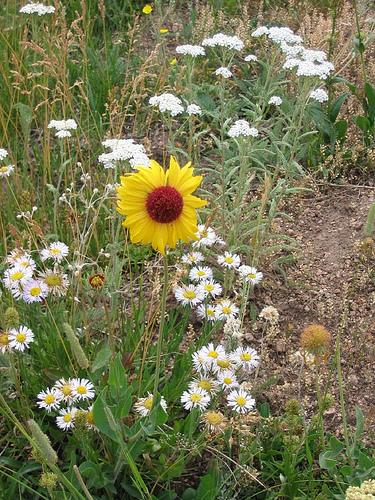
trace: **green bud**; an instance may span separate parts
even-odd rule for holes
[[[32,435],[38,447],[37,454],[42,460],[44,462],[51,466],[57,463],[58,457],[54,449],[52,448],[51,443],[47,435],[41,430],[39,426],[35,421],[30,419],[28,422]]]
[[[8,307],[4,314],[3,321],[3,323],[4,329],[8,330],[9,329],[18,327],[20,323],[20,318],[18,313],[15,308],[11,307]]]
[[[73,354],[77,362],[82,369],[87,369],[89,366],[89,362],[79,342],[79,341],[70,325],[64,322],[63,327],[65,332],[71,348]]]
[[[39,482],[40,486],[47,489],[54,489],[56,485],[57,481],[57,475],[53,473],[49,472],[44,472],[41,476]]]

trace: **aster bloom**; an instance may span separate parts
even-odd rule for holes
[[[0,332],[0,351],[3,355],[6,351],[10,350],[10,345],[9,332]]]
[[[38,16],[42,16],[46,14],[54,13],[55,11],[55,7],[51,6],[46,6],[39,2],[35,2],[37,3],[30,3],[22,7],[19,11],[20,13],[29,14],[33,14],[37,12]]]
[[[87,379],[81,378],[83,379],[76,378],[71,381],[72,396],[78,400],[82,399],[82,400],[94,398],[95,394],[94,385]]]
[[[19,285],[24,285],[32,278],[33,272],[31,268],[26,268],[19,264],[14,266],[4,271],[4,276],[3,281],[6,288],[10,290],[15,287],[19,288]]]
[[[72,408],[61,409],[57,418],[56,416],[56,423],[59,428],[65,431],[74,428],[74,418],[76,411],[77,413],[77,408],[71,407]]]
[[[67,290],[68,290],[69,284],[68,276],[56,270],[47,269],[46,271],[39,273],[38,278],[45,282],[47,284],[49,292],[50,293],[55,296],[60,297],[66,294]]]
[[[66,120],[51,120],[47,127],[50,129],[55,129],[56,131],[55,136],[59,138],[71,137],[72,134],[71,134],[70,130],[76,130],[77,128],[77,124],[74,119],[70,119]]]
[[[204,257],[202,253],[193,251],[189,254],[186,254],[182,256],[182,262],[186,264],[194,264],[205,261],[204,260]]]
[[[134,410],[139,413],[143,417],[147,416],[150,412],[152,408],[153,404],[153,395],[149,392],[148,392],[146,397],[142,398],[138,398],[138,399],[134,406]],[[161,396],[160,405],[163,409],[166,413],[167,411],[167,404],[163,396]]]
[[[186,111],[189,115],[190,116],[195,115],[199,116],[202,115],[202,110],[200,106],[195,104],[190,104],[189,106],[188,104]]]
[[[137,167],[138,172],[129,174],[125,177],[121,177],[121,186],[117,188],[118,198],[118,212],[126,216],[123,226],[130,228],[130,238],[133,243],[151,244],[154,250],[159,251],[165,256],[166,245],[175,249],[178,239],[187,242],[191,239],[196,239],[197,225],[197,216],[196,209],[205,205],[206,201],[200,199],[192,194],[202,181],[202,176],[193,176],[194,170],[189,162],[181,169],[175,158],[171,156],[169,169],[165,172],[157,162],[151,160],[151,168]]]
[[[31,269],[33,272],[36,268],[36,264],[34,260],[32,259],[30,255],[26,254],[25,254],[22,256],[18,257],[15,261],[15,265],[18,265],[28,269]]]
[[[9,346],[14,349],[23,352],[25,348],[29,348],[29,344],[34,341],[34,333],[30,329],[25,326],[20,326],[17,328],[13,328],[9,330],[9,339],[10,343]]]
[[[192,390],[184,391],[181,397],[181,402],[186,410],[190,410],[194,408],[205,409],[210,402],[210,396],[208,392],[201,388],[199,388]]]
[[[211,370],[216,374],[221,373],[226,370],[232,370],[233,366],[233,364],[229,356],[225,352],[225,355],[223,356],[218,357],[212,360],[211,365]]]
[[[271,105],[279,106],[281,105],[283,101],[282,100],[279,96],[273,96],[268,100],[268,104]]]
[[[192,361],[194,369],[198,372],[204,372],[207,370],[207,366],[205,362],[204,358],[201,352],[201,350],[198,351],[193,353],[192,356]]]
[[[328,101],[328,93],[323,89],[319,88],[317,89],[316,89],[309,94],[310,99],[313,99],[321,103]]]
[[[257,56],[253,54],[250,54],[244,58],[245,62],[249,62],[254,61],[254,62],[258,61],[258,57]]]
[[[244,414],[253,409],[255,405],[255,400],[251,397],[249,393],[244,390],[240,389],[237,390],[235,389],[228,395],[227,399],[229,407],[238,413],[242,413]]]
[[[231,370],[222,370],[224,371],[218,373],[217,378],[218,378],[218,382],[221,386],[223,388],[226,390],[231,390],[239,386],[236,376]]]
[[[247,282],[249,282],[253,285],[258,284],[263,278],[263,273],[259,271],[254,267],[249,266],[245,265],[243,265],[238,268],[238,271],[241,277]]]
[[[170,93],[164,93],[159,96],[154,96],[149,99],[149,103],[153,106],[157,106],[161,112],[169,111],[172,116],[176,116],[182,113],[184,110],[181,99],[177,97]]]
[[[201,414],[201,422],[205,424],[206,427],[211,433],[222,432],[226,429],[228,423],[227,419],[221,412],[211,411],[207,411]]]
[[[44,281],[40,280],[31,279],[23,286],[22,295],[23,300],[28,303],[41,302],[48,296],[49,290],[47,285]]]
[[[90,405],[87,410],[86,415],[86,424],[87,428],[92,429],[97,431],[99,430],[96,426],[94,421],[93,412],[93,405]]]
[[[0,178],[2,178],[9,177],[12,173],[14,170],[15,166],[13,165],[8,165],[4,166],[1,166],[0,169]]]
[[[40,401],[36,402],[39,408],[45,408],[49,412],[53,410],[57,410],[60,406],[61,400],[62,400],[62,396],[60,392],[58,392],[56,388],[46,389],[46,390],[39,393],[37,397]]]
[[[0,161],[1,161],[7,157],[8,157],[8,151],[6,149],[0,148]]]
[[[222,286],[218,283],[213,280],[214,279],[210,279],[208,280],[204,280],[204,282],[198,285],[198,290],[202,292],[206,298],[209,295],[214,298],[222,293]]]
[[[254,127],[250,127],[249,123],[245,120],[237,120],[234,124],[229,130],[228,132],[228,136],[234,138],[241,136],[248,137],[256,137],[259,135],[259,131]]]
[[[192,45],[189,44],[185,45],[181,45],[176,47],[176,52],[180,54],[187,55],[189,55],[193,57],[196,57],[200,55],[204,56],[205,55],[205,51],[203,47],[199,45]]]
[[[208,321],[217,321],[217,316],[216,312],[215,307],[209,304],[201,304],[196,308],[197,315],[200,319],[204,319]]]
[[[216,348],[213,343],[209,343],[208,345],[201,348],[199,352],[201,357],[203,358],[203,361],[209,369],[212,365],[214,360],[219,359],[225,359],[226,355],[225,350],[223,346],[219,344]]]
[[[65,244],[61,242],[54,242],[56,243],[51,243],[48,249],[43,249],[40,253],[42,262],[50,258],[57,262],[60,262],[68,255],[69,251],[69,247]]]
[[[101,274],[97,273],[98,274],[95,274],[89,278],[89,284],[92,288],[97,289],[101,289],[105,281],[105,276]]]
[[[177,287],[175,290],[175,296],[177,301],[182,303],[185,307],[187,305],[194,306],[198,304],[204,300],[204,295],[196,286],[192,284],[186,287]]]
[[[259,365],[260,359],[259,355],[258,355],[257,351],[251,348],[247,348],[240,346],[232,353],[231,353],[230,357],[232,361],[237,367],[237,368],[241,368],[247,371],[251,371]]]
[[[104,167],[106,169],[112,169],[116,167],[116,163],[120,161],[128,161],[132,167],[141,165],[148,167],[150,166],[150,160],[146,154],[144,146],[135,143],[133,139],[108,139],[102,142],[103,146],[111,150],[110,152],[99,155],[98,160]]]
[[[226,251],[225,250],[224,255],[219,255],[217,259],[217,261],[221,266],[229,268],[236,268],[240,266],[240,259],[239,255],[235,254],[231,254],[230,252]]]
[[[238,307],[233,304],[230,300],[222,300],[216,307],[216,311],[218,319],[222,320],[226,320],[237,317],[239,311]]]
[[[208,393],[213,395],[217,393],[219,388],[218,385],[217,381],[208,377],[204,375],[200,375],[202,376],[198,379],[193,379],[189,384],[189,389],[194,391],[195,390],[199,388],[200,388],[208,392]]]
[[[10,264],[15,264],[16,260],[24,256],[31,256],[22,249],[15,249],[11,251],[6,258],[5,261]]]
[[[217,240],[217,236],[214,230],[210,227],[206,227],[205,225],[201,224],[199,225],[198,226],[198,230],[196,233],[196,237],[199,239],[193,243],[194,248],[195,247],[206,246],[212,246]]]
[[[207,266],[201,267],[203,266],[199,266],[191,269],[189,273],[189,279],[190,279],[194,281],[202,281],[213,278],[213,274],[212,269],[211,269]]]
[[[217,76],[221,76],[226,79],[232,77],[232,73],[228,68],[224,67],[219,67],[221,68],[216,69],[215,73]]]
[[[244,43],[236,36],[229,36],[222,33],[216,33],[213,37],[204,39],[202,43],[202,46],[214,47],[219,46],[240,51],[244,47]]]
[[[63,378],[57,381],[54,386],[61,394],[62,400],[67,401],[65,402],[73,401],[74,398],[72,390],[72,379],[68,378],[70,379],[67,380]]]

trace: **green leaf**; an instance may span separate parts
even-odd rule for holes
[[[364,116],[360,115],[356,117],[355,116],[354,120],[356,124],[365,134],[369,131],[370,127],[370,123],[368,119]]]
[[[356,95],[357,88],[356,87],[356,86],[346,79],[342,77],[336,76],[330,79],[330,83],[345,83],[352,93]]]
[[[31,107],[20,102],[13,105],[13,108],[18,110],[19,111],[21,126],[25,142],[26,143],[28,143],[30,135],[32,118],[33,114]]]
[[[196,500],[197,498],[197,491],[192,488],[187,488],[182,495],[182,500]]]
[[[112,397],[116,398],[120,398],[125,395],[126,390],[128,386],[127,381],[125,369],[122,363],[121,355],[122,354],[118,353],[115,359],[110,361],[110,368],[109,373],[108,382],[111,388],[111,393]]]
[[[330,458],[336,458],[339,453],[344,449],[344,444],[338,440],[335,436],[331,436],[329,442],[330,448],[329,452],[330,454]]]
[[[326,451],[326,452],[320,454],[319,457],[319,464],[321,468],[326,469],[328,470],[333,468],[336,464],[336,460],[330,458],[330,451]]]
[[[365,93],[367,98],[370,105],[370,106],[375,105],[375,90],[367,81],[365,84]]]
[[[111,412],[110,407],[106,404],[105,400],[107,392],[108,387],[105,387],[101,392],[95,402],[93,406],[93,415],[95,424],[98,429],[113,440],[118,441],[118,434],[113,427],[113,420],[108,418],[108,411]]]
[[[98,353],[92,365],[92,372],[94,372],[98,370],[103,368],[108,365],[108,362],[112,355],[112,351],[108,348],[102,348]]]
[[[345,100],[350,94],[349,92],[345,92],[345,93],[338,97],[334,102],[331,107],[330,114],[330,119],[333,124],[335,122],[340,111],[341,107]]]
[[[364,417],[362,412],[359,406],[356,405],[355,407],[356,419],[356,425],[355,440],[363,433],[364,429]]]
[[[359,452],[358,460],[358,464],[360,468],[366,471],[371,468],[375,467],[375,461],[370,458],[362,452]]]
[[[337,133],[337,140],[342,141],[345,137],[346,131],[347,133],[348,124],[347,120],[343,119],[344,120],[340,120],[334,124],[334,127]]]

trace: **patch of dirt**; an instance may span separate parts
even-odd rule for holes
[[[346,408],[350,425],[355,425],[355,405],[359,406],[367,418],[367,439],[375,438],[374,432],[370,430],[375,420],[375,399],[373,385],[375,342],[375,248],[371,256],[363,250],[364,228],[371,204],[375,198],[375,189],[360,188],[349,186],[332,187],[327,191],[294,198],[284,208],[286,212],[293,215],[293,221],[284,222],[278,231],[297,239],[301,245],[301,252],[295,263],[285,268],[286,281],[279,273],[269,273],[255,294],[256,306],[260,309],[266,305],[272,305],[278,309],[280,316],[279,326],[265,328],[259,324],[248,336],[249,343],[261,350],[263,330],[263,362],[259,372],[259,382],[264,382],[272,375],[278,375],[277,385],[264,390],[261,395],[277,413],[281,407],[288,399],[300,396],[307,416],[311,415],[316,408],[315,367],[301,367],[301,360],[298,355],[300,334],[305,327],[312,324],[324,324],[332,335],[330,354],[325,364],[319,366],[319,378],[323,391],[328,379],[337,337],[342,329],[340,344]],[[341,417],[337,373],[334,369],[328,391],[334,397],[334,405],[325,414],[325,420],[331,432],[341,434]]]

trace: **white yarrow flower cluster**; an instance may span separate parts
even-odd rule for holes
[[[324,89],[318,88],[311,92],[310,91],[309,98],[317,101],[321,103],[326,102],[327,102],[329,98],[328,94]]]
[[[205,55],[205,51],[203,47],[199,45],[195,45],[188,44],[184,45],[178,46],[176,48],[176,52],[180,54],[187,55],[189,55],[193,57],[196,57],[200,55],[204,56]]]
[[[55,7],[51,6],[46,6],[39,2],[35,3],[30,3],[22,7],[19,11],[21,13],[28,14],[32,14],[36,13],[40,16],[42,16],[46,14],[53,13],[55,12]]]
[[[161,112],[169,111],[172,116],[176,116],[182,113],[184,109],[182,105],[182,101],[177,97],[170,93],[165,93],[158,96],[154,96],[149,99],[149,103],[153,106],[157,106]]]
[[[249,62],[254,61],[254,62],[258,61],[258,57],[256,55],[250,54],[244,58],[245,62]]]
[[[218,46],[225,47],[239,51],[243,49],[244,43],[236,36],[229,36],[222,33],[219,33],[210,38],[203,39],[202,46],[214,47]]]
[[[77,124],[74,119],[70,119],[66,120],[51,120],[47,127],[50,129],[55,129],[56,131],[55,136],[59,138],[71,137],[72,134],[71,134],[70,130],[76,130],[77,128]]]
[[[272,105],[279,106],[281,105],[283,101],[281,100],[283,99],[278,96],[273,96],[269,99],[268,104]]]
[[[190,104],[189,106],[188,104],[186,111],[189,115],[190,116],[195,115],[199,116],[202,115],[202,110],[200,106],[195,104]]]
[[[301,37],[297,35],[295,35],[293,31],[289,28],[285,27],[271,27],[268,31],[267,35],[270,40],[276,43],[280,44],[283,42],[290,44],[301,44],[303,41]]]
[[[228,68],[224,67],[219,67],[221,68],[216,69],[215,73],[217,76],[221,76],[226,79],[232,77],[232,73]]]
[[[252,37],[254,38],[258,38],[264,35],[268,35],[269,31],[269,30],[267,27],[263,26],[260,27],[259,27],[254,31],[251,34]]]
[[[107,139],[101,143],[106,148],[112,149],[109,153],[104,153],[98,156],[98,161],[103,165],[105,169],[114,168],[116,167],[116,162],[121,161],[128,161],[132,167],[139,166],[143,166],[150,167],[150,161],[143,146],[135,143],[133,139]]]
[[[234,124],[229,130],[228,132],[228,136],[234,138],[241,136],[249,137],[256,137],[259,135],[259,131],[254,127],[250,127],[249,123],[245,120],[237,120]]]

